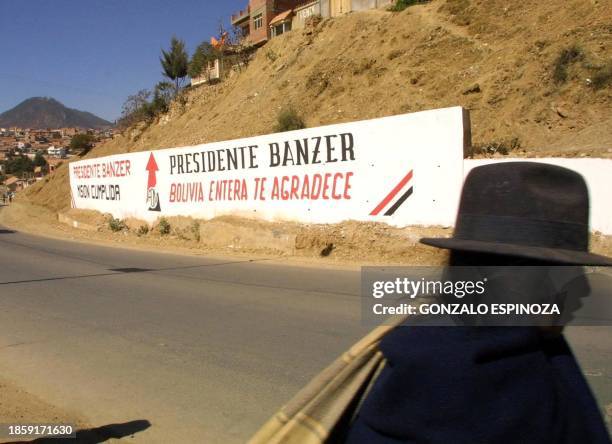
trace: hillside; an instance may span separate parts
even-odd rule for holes
[[[189,92],[187,104],[172,111],[150,126],[136,128],[94,149],[90,156],[96,156],[217,141],[272,132],[279,109],[289,104],[298,109],[309,127],[456,105],[467,107],[471,113],[473,142],[476,147],[505,147],[514,155],[542,156],[547,155],[612,157],[612,123],[610,78],[612,74],[612,4],[608,1],[581,0],[544,2],[533,0],[510,4],[500,0],[439,0],[398,13],[367,11],[324,21],[313,29],[287,33],[273,40],[261,49],[247,68],[219,85],[199,87]],[[28,189],[27,198],[54,211],[69,208],[67,170],[63,167],[46,183]]]
[[[0,127],[6,127],[33,128],[37,129],[74,127],[81,128],[102,128],[112,126],[112,123],[98,117],[91,113],[65,107],[63,104],[52,98],[42,97],[33,97],[22,102],[13,108],[1,114],[0,115]]]

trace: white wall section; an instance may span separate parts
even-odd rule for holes
[[[462,108],[457,107],[327,126],[203,145],[118,155],[70,163],[70,178],[73,207],[97,210],[121,218],[132,217],[152,221],[161,216],[183,215],[206,219],[228,214],[275,220],[290,220],[311,223],[333,223],[345,220],[378,221],[398,226],[417,224],[447,224],[454,219],[463,175],[462,166],[465,118]]]
[[[408,114],[195,146],[124,154],[70,163],[70,179],[73,208],[97,210],[119,218],[134,217],[151,222],[162,216],[182,215],[206,219],[227,214],[271,220],[285,220],[309,223],[334,223],[348,220],[384,222],[394,226],[425,225],[453,226],[464,178],[475,166],[497,162],[530,161],[551,163],[577,171],[585,178],[590,192],[591,229],[612,235],[612,160],[564,158],[463,159],[465,135],[469,132],[469,122],[463,109],[455,107]]]

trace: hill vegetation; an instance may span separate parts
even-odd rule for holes
[[[400,12],[372,10],[326,20],[304,30],[295,30],[273,39],[258,51],[249,65],[221,83],[186,90],[180,103],[175,102],[165,114],[129,128],[120,136],[93,149],[89,157],[218,141],[273,132],[279,125],[279,113],[290,108],[309,127],[459,105],[471,110],[473,144],[479,155],[548,156],[585,156],[612,157],[612,116],[610,112],[612,67],[612,3],[596,0],[546,1],[530,0],[514,3],[498,0],[440,0],[411,6]],[[28,198],[55,211],[69,208],[67,169],[61,168],[46,184],[38,184],[27,191]]]

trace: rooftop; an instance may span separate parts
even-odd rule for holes
[[[231,19],[232,25],[235,25],[249,18],[250,16],[250,4],[249,6],[243,10],[241,10],[234,14],[232,14]]]
[[[286,20],[289,19],[293,12],[293,11],[294,10],[290,9],[288,10],[283,12],[274,17],[270,22],[269,25],[272,26],[278,23],[281,23]]]

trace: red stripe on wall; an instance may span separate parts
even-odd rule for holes
[[[411,179],[413,175],[413,170],[410,170],[409,172],[378,205],[369,215],[375,216],[379,214],[388,204],[401,190]]]

